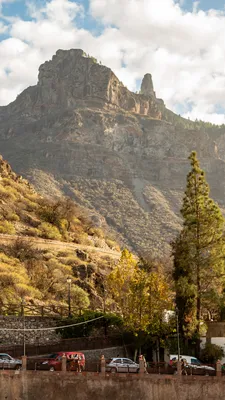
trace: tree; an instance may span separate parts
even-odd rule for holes
[[[192,152],[189,158],[191,163],[191,170],[187,176],[187,185],[181,211],[183,219],[183,227],[181,232],[172,245],[174,260],[174,270],[173,275],[175,280],[176,292],[176,301],[180,312],[181,330],[187,335],[191,335],[195,332],[199,338],[204,308],[208,294],[218,292],[222,287],[224,268],[224,219],[218,206],[209,196],[209,186],[206,182],[204,172],[200,168],[196,152]]]
[[[125,328],[133,333],[137,338],[136,343],[140,350],[148,335],[159,337],[163,330],[163,319],[164,311],[171,308],[171,292],[163,274],[151,270],[147,262],[137,262],[127,250],[123,250],[120,261],[108,277],[108,291],[117,305],[117,311],[123,318]]]

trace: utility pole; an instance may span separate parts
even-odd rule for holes
[[[67,279],[68,287],[68,316],[70,319],[71,315],[71,285],[72,279],[68,277]]]
[[[106,296],[107,292],[103,284],[103,311],[105,315],[106,311]],[[106,337],[107,335],[107,327],[106,320],[104,317],[104,333]]]

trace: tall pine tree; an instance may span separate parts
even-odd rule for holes
[[[181,232],[175,241],[172,245],[174,260],[174,277],[176,289],[176,300],[180,315],[181,329],[186,336],[192,336],[195,332],[199,338],[200,334],[200,328],[204,310],[204,306],[208,301],[209,297],[220,290],[224,273],[224,219],[218,206],[209,196],[209,186],[206,182],[204,172],[200,168],[196,152],[192,152],[189,158],[191,163],[191,170],[187,177],[187,185],[181,211],[183,219],[183,227]]]

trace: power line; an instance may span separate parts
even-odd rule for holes
[[[0,326],[0,331],[22,331],[20,332],[29,331],[44,331],[51,330],[62,329],[66,328],[80,325],[89,323],[100,319],[104,318],[104,316],[101,316],[90,320],[77,323],[68,325],[60,326],[56,327],[42,328],[23,328],[25,329],[19,328],[1,328]]]

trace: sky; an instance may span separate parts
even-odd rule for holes
[[[225,123],[225,0],[72,0],[0,0],[0,105],[7,105],[16,98],[26,87],[37,84],[39,66],[46,60],[50,60],[58,49],[80,48],[112,69],[118,77],[131,91],[140,90],[140,83],[145,73],[151,73],[157,97],[163,99],[167,107],[177,113],[192,120],[199,119],[219,124]]]

